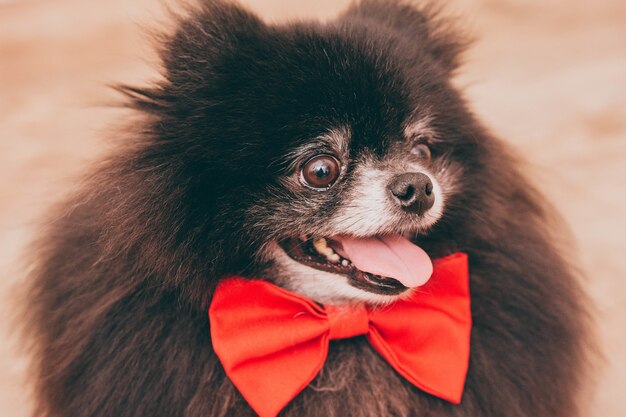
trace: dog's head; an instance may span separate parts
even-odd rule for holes
[[[271,27],[234,5],[212,4],[181,20],[179,27],[163,49],[165,81],[153,90],[129,90],[139,107],[159,115],[151,127],[160,145],[178,156],[186,187],[185,212],[196,217],[194,234],[203,229],[219,245],[232,273],[254,273],[321,302],[348,300],[387,302],[426,282],[433,265],[418,241],[436,241],[443,224],[453,224],[463,218],[459,196],[468,191],[463,184],[472,183],[473,168],[480,165],[475,137],[478,128],[450,82],[462,45],[432,13],[397,2],[365,1],[353,7],[335,21],[323,25],[303,23]]]

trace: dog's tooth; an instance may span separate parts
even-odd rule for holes
[[[344,267],[347,267],[349,265],[349,261],[345,259],[343,259],[341,263]]]
[[[327,258],[330,262],[337,263],[340,261],[340,257],[338,254],[334,253],[332,254],[327,256]]]
[[[313,241],[313,245],[317,252],[324,255],[328,253],[330,248],[328,246],[325,238],[318,238],[314,240]]]
[[[323,241],[319,239],[316,239],[312,241],[314,249],[319,253],[323,253],[322,252],[324,248],[324,243]]]

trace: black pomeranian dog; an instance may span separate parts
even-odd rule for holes
[[[332,342],[326,364],[315,380],[280,412],[284,416],[576,417],[587,363],[585,300],[575,274],[548,231],[551,217],[541,196],[523,179],[515,157],[475,118],[451,81],[466,43],[433,9],[398,1],[365,0],[353,5],[334,22],[269,25],[235,4],[208,0],[177,21],[176,30],[164,40],[161,50],[164,79],[147,88],[120,87],[145,120],[132,142],[124,145],[91,176],[87,186],[66,203],[42,240],[32,278],[29,324],[36,349],[36,414],[47,417],[254,416],[254,412],[227,376],[213,349],[207,311],[220,278],[235,275],[263,279],[322,304],[389,304],[416,286],[423,277],[390,273],[386,278],[368,269],[368,261],[352,262],[339,243],[364,251],[395,244],[409,246],[420,263],[462,250],[469,255],[472,326],[469,369],[461,404],[453,404],[419,390],[396,373],[362,336]]]

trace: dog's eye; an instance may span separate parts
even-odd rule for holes
[[[417,143],[411,148],[411,153],[416,156],[425,161],[430,161],[430,160],[432,156],[430,148],[424,143]]]
[[[303,166],[301,172],[301,181],[306,185],[313,188],[329,188],[338,178],[341,170],[341,166],[338,160],[333,156],[326,154],[311,157]]]

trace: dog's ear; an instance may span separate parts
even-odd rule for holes
[[[161,57],[167,73],[174,77],[179,73],[188,79],[198,70],[205,72],[213,66],[224,55],[237,50],[243,45],[254,44],[258,35],[265,28],[265,24],[253,13],[230,1],[208,0],[197,6],[192,6],[183,17],[179,17],[175,33],[165,42],[161,52]]]
[[[410,38],[412,44],[420,48],[425,48],[426,53],[447,73],[452,73],[459,67],[462,53],[467,47],[470,42],[468,37],[450,23],[442,14],[441,6],[431,3],[425,3],[417,4],[410,0],[362,0],[349,8],[344,14],[343,18],[354,18],[368,20],[384,26]]]
[[[232,64],[234,56],[246,56],[250,50],[256,50],[263,41],[263,35],[267,26],[254,14],[231,1],[213,0],[204,0],[198,4],[190,5],[182,13],[172,10],[173,31],[153,33],[161,61],[163,78],[151,87],[136,87],[125,85],[114,85],[113,87],[130,99],[128,104],[132,107],[146,112],[162,115],[165,110],[173,108],[182,112],[187,104],[198,105],[198,99],[202,100],[205,88],[213,83],[225,62]]]

